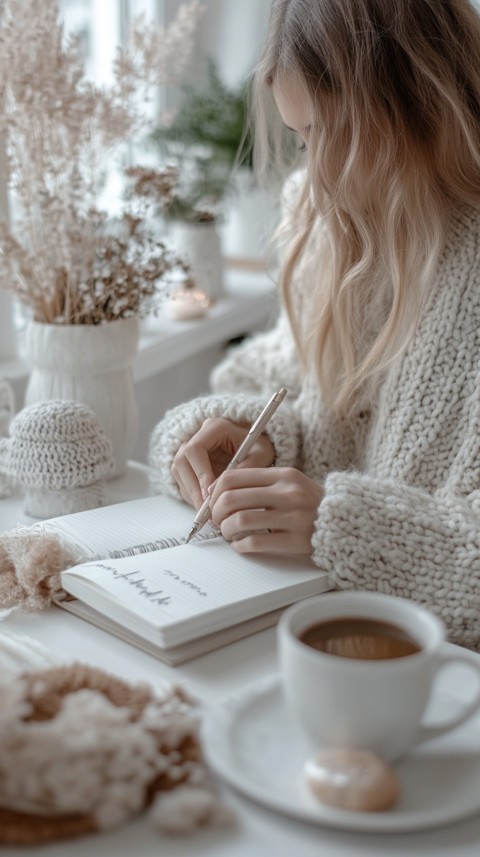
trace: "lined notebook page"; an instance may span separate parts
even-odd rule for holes
[[[298,599],[327,588],[326,576],[313,566],[310,560],[290,557],[248,557],[239,555],[221,538],[208,542],[194,543],[136,557],[92,562],[77,566],[62,574],[62,584],[66,590],[117,621],[123,621],[131,627],[140,630],[145,622],[164,631],[175,624],[169,631],[172,643],[185,639],[185,620],[191,629],[202,627],[207,631],[275,608],[290,602],[285,592],[293,587],[299,589]],[[211,614],[221,612],[222,621],[214,621]],[[137,617],[138,623],[129,620],[129,616]],[[252,609],[252,601],[256,602],[258,609]]]
[[[115,553],[129,551],[141,552],[141,548],[152,550],[159,549],[181,543],[191,527],[195,513],[192,507],[168,497],[155,496],[71,514],[43,522],[35,527],[61,534],[64,539],[79,551],[85,559],[108,556]]]

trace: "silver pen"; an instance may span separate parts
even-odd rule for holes
[[[242,443],[227,466],[226,470],[232,470],[245,459],[254,443],[264,430],[269,421],[287,394],[287,389],[283,386],[280,390],[274,393],[255,422],[254,422]],[[210,501],[210,496],[208,496],[198,511],[194,519],[193,525],[185,541],[186,544],[204,527],[208,520],[210,511],[209,505]]]

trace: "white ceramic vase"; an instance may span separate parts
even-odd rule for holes
[[[268,254],[269,243],[278,215],[278,198],[275,194],[259,187],[255,182],[252,171],[240,167],[235,173],[234,182],[234,192],[227,201],[225,221],[220,228],[224,257],[228,259],[264,262]]]
[[[207,222],[193,223],[181,221],[172,221],[170,235],[175,250],[190,264],[196,288],[205,293],[211,302],[215,302],[223,293],[223,260],[220,236],[215,221]]]
[[[139,419],[133,379],[132,364],[138,347],[139,325],[136,316],[99,325],[53,325],[30,322],[26,335],[25,355],[32,368],[25,399],[26,405],[54,399],[70,400],[88,405],[96,412],[111,443],[116,466],[111,476],[123,475],[135,444],[139,425]]]

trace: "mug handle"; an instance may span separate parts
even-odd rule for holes
[[[466,651],[463,653],[457,653],[453,654],[445,653],[440,655],[437,673],[447,665],[454,663],[460,663],[469,667],[477,674],[478,684],[477,692],[474,698],[463,706],[462,710],[457,715],[438,725],[420,726],[415,739],[415,745],[422,742],[435,738],[453,729],[462,724],[474,714],[480,707],[480,658],[476,655]]]

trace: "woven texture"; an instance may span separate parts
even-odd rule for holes
[[[147,686],[133,686],[118,678],[88,665],[72,664],[29,673],[0,683],[0,844],[36,844],[115,827],[144,810],[156,796],[185,784],[202,785],[207,775],[201,761],[198,734],[198,716],[193,703],[181,688],[170,686],[156,696]],[[205,816],[203,824],[211,821]]]
[[[480,211],[473,207],[452,211],[445,248],[439,262],[433,294],[408,349],[391,368],[375,395],[363,401],[350,422],[334,418],[322,401],[317,382],[309,375],[302,379],[292,337],[283,315],[273,331],[257,335],[233,351],[212,375],[214,394],[171,410],[153,432],[150,453],[155,491],[176,494],[170,468],[179,443],[187,440],[208,416],[221,416],[237,421],[253,420],[272,391],[285,384],[290,394],[267,430],[277,452],[277,464],[298,467],[325,487],[325,496],[318,510],[312,541],[312,556],[318,567],[328,573],[331,587],[374,590],[414,599],[428,606],[445,620],[451,640],[477,649],[480,637]],[[303,266],[296,288],[306,294],[316,275],[314,254]]]

